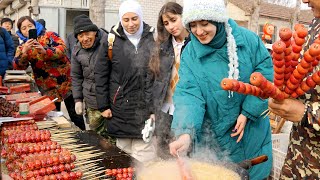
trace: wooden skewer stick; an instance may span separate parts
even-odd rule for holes
[[[74,149],[74,151],[79,151],[89,150],[95,147],[84,147],[82,148]],[[100,150],[95,150],[95,151],[99,151]],[[89,151],[87,151],[87,152],[88,152]],[[93,151],[93,152],[94,152],[94,151]]]
[[[273,131],[272,133],[275,134],[281,133],[280,132],[283,126],[286,121],[286,119],[282,118],[281,118],[279,122],[278,122],[276,127]]]
[[[82,155],[78,155],[77,157],[77,155],[75,156],[79,159],[84,159],[85,157],[85,159],[93,157],[97,157],[101,155],[100,154],[98,155],[84,154]]]
[[[93,167],[95,167],[97,165],[93,163],[90,164],[84,165],[76,167],[75,170],[80,169],[87,169]]]
[[[91,176],[95,176],[101,174],[101,172],[99,173],[97,173],[86,176],[82,177],[85,179],[97,179]]]
[[[107,177],[106,176],[105,174],[102,175],[97,177],[94,179],[99,179],[103,177]],[[106,180],[112,180],[112,178],[103,178]]]
[[[78,157],[78,160],[87,160],[93,158],[100,157],[98,156],[87,156],[85,157]]]
[[[65,142],[77,142],[77,140],[73,139],[66,139],[56,138],[52,137],[54,138],[51,137],[51,139],[54,139],[58,141]]]
[[[77,166],[85,164],[88,164],[94,162],[101,161],[104,159],[98,159],[89,161],[78,162],[74,163],[76,167]],[[78,161],[78,160],[77,159],[77,161]],[[79,161],[80,161],[80,160],[79,159]]]
[[[85,172],[94,172],[98,170],[96,169],[102,168],[97,165],[87,168],[83,169],[80,169],[80,171]],[[104,168],[103,167],[103,169],[104,169]]]
[[[102,168],[96,165],[95,166],[91,166],[93,167],[79,169],[79,171],[82,171],[83,173],[88,172],[93,172],[97,169],[100,168]]]
[[[66,134],[54,134],[50,136],[55,137],[61,137],[59,138],[63,137],[67,137],[74,138],[74,135]]]
[[[75,132],[71,131],[55,131],[51,133],[58,134],[77,134]]]
[[[95,154],[88,153],[90,154],[86,153],[73,153],[77,156],[78,154],[79,157],[84,156],[98,156],[106,154],[103,152],[99,152],[101,153],[93,153]]]
[[[38,128],[46,127],[50,127],[50,128],[55,126],[57,125],[51,124],[49,125],[38,125]]]
[[[105,172],[105,168],[103,167],[99,167],[98,169],[90,171],[85,172],[82,174],[88,174],[91,175],[92,173],[96,173],[100,172],[98,173]],[[89,173],[90,173],[91,174],[89,174]]]
[[[99,153],[104,153],[99,151],[101,150],[86,151],[75,151],[71,150],[71,152],[75,154],[80,156],[83,155],[93,155]]]
[[[53,132],[50,132],[54,135],[62,135],[60,134],[73,135],[74,137],[75,133],[73,132],[62,132],[57,131]]]
[[[86,146],[84,146],[78,145],[80,146],[76,145],[71,145],[65,144],[67,145],[63,145],[63,148],[67,148],[76,150],[78,148],[82,148]]]
[[[102,171],[93,172],[95,173],[89,172],[87,172],[83,173],[84,175],[87,174],[88,174],[88,175],[87,176],[83,176],[83,178],[88,179],[90,177],[100,174],[105,172],[105,170],[100,170]],[[103,168],[102,166],[100,169]],[[88,173],[91,173],[89,174]]]
[[[68,146],[73,147],[79,147],[88,146],[88,144],[71,144]]]

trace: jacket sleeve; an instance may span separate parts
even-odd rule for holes
[[[24,54],[22,53],[23,43],[17,47],[15,56],[13,62],[13,67],[14,69],[23,70],[27,69],[29,65],[29,58],[28,53],[24,53]]]
[[[145,87],[146,85],[145,92],[145,97],[146,103],[148,110],[149,114],[153,114],[155,113],[155,109],[153,101],[153,88],[154,80],[154,75],[149,67],[149,63],[147,65],[147,73]],[[150,62],[152,57],[155,52],[155,44],[153,39],[152,39],[153,45],[150,47],[152,47],[151,54],[150,58],[148,62],[149,62]],[[152,38],[153,38],[153,32],[152,34]]]
[[[181,62],[179,70],[179,81],[176,88],[173,98],[175,109],[173,117],[172,130],[177,137],[183,134],[189,134],[193,139],[196,134],[200,134],[205,112],[205,100],[201,92],[200,87],[197,81],[190,68],[185,62],[187,61],[191,61],[190,57],[185,50],[182,55]]]
[[[72,85],[72,89],[73,97],[75,101],[81,100],[83,99],[83,95],[82,90],[83,90],[82,85],[84,78],[83,76],[81,64],[79,62],[76,55],[74,53],[71,58],[71,69]]]
[[[16,35],[12,35],[13,39],[12,37],[14,44],[14,51],[16,51],[16,49],[19,45],[20,44],[19,39]]]
[[[108,44],[106,41],[104,45],[103,43],[103,48],[100,48],[101,52],[99,52],[100,56],[98,57],[101,57],[96,60],[95,68],[95,72],[94,74],[95,78],[96,90],[96,94],[98,110],[102,111],[110,108],[109,95],[109,81],[111,69],[111,61],[108,56]]]
[[[307,105],[307,110],[303,120],[305,121],[313,127],[316,131],[320,131],[320,120],[319,113],[316,113],[319,111],[320,107],[320,103],[318,102],[311,102],[305,105]]]
[[[271,58],[269,53],[261,40],[258,36],[254,36],[257,45],[255,46],[251,46],[251,52],[254,52],[251,60],[254,67],[254,72],[259,72],[270,81],[273,82],[273,67]],[[258,97],[247,95],[242,105],[242,109],[241,114],[254,121],[255,121],[260,117],[261,117],[263,112],[268,109],[268,104],[267,100],[264,100]]]
[[[7,59],[10,64],[11,64],[12,60],[13,62],[14,56],[14,51],[15,51],[14,47],[14,43],[12,39],[10,34],[6,31],[3,31],[5,36],[5,44],[7,56],[8,59]]]
[[[154,114],[155,112],[155,110],[153,100],[153,86],[154,78],[153,74],[149,68],[148,68],[147,72],[146,85],[145,96],[146,94],[146,103],[148,108],[149,114]]]

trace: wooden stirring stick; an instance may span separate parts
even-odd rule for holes
[[[178,150],[177,153],[177,161],[180,172],[181,178],[181,180],[194,180],[194,178],[192,176],[191,170],[190,168],[185,162],[179,155]]]

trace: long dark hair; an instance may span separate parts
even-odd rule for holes
[[[150,61],[149,66],[151,70],[156,77],[159,75],[160,71],[160,59],[159,55],[160,51],[160,46],[163,42],[167,41],[171,34],[166,30],[164,25],[162,16],[167,13],[171,13],[175,15],[182,15],[183,8],[182,7],[180,4],[173,2],[169,2],[165,4],[164,4],[161,9],[158,16],[157,27],[157,33],[156,46]]]
[[[35,25],[33,26],[36,26],[35,21],[29,16],[24,16],[20,18],[19,19],[17,23],[17,27],[21,33],[21,28],[20,30],[23,21],[27,20],[31,22],[33,24]]]

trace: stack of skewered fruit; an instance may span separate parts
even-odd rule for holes
[[[64,149],[56,142],[51,140],[51,132],[48,130],[40,130],[33,120],[28,121],[24,121],[13,123],[4,123],[1,132],[1,143],[2,149],[1,153],[2,157],[6,158],[6,166],[10,176],[15,180],[26,179],[66,179],[81,179],[83,175],[81,171],[72,172],[75,168],[76,157],[73,153],[66,149]]]
[[[105,175],[106,173],[107,178],[115,178],[117,180],[132,180],[134,171],[135,171],[134,168],[130,167],[129,168],[125,168],[111,169],[106,169]]]
[[[257,72],[252,73],[250,79],[250,84],[231,79],[226,78],[221,81],[221,87],[225,90],[235,91],[239,93],[252,95],[266,99],[266,98],[270,97],[277,100],[282,100],[288,98],[296,98],[304,94],[309,90],[320,84],[320,71],[314,71],[314,67],[318,65],[320,58],[320,39],[316,39],[309,49],[304,52],[302,57],[300,59],[300,54],[308,32],[304,25],[298,24],[294,26],[295,32],[293,32],[288,28],[281,28],[279,32],[280,40],[274,43],[272,47],[273,49],[272,59],[274,68],[274,83],[267,80],[261,73]]]

